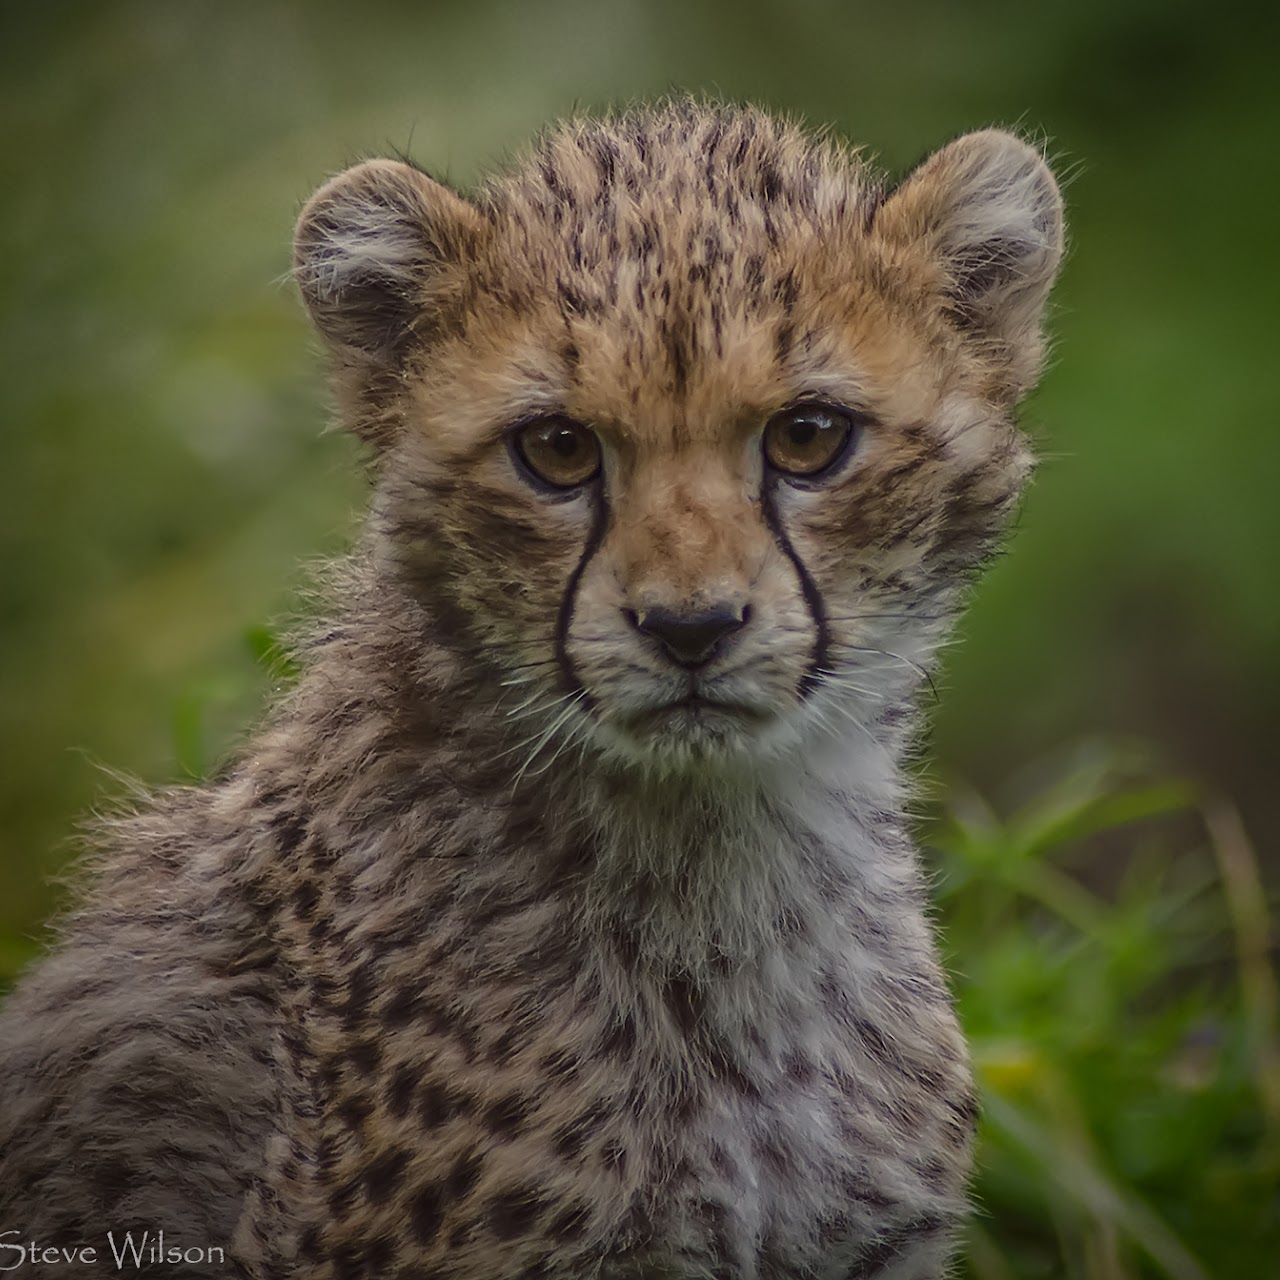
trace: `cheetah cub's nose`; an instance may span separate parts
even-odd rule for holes
[[[697,613],[686,613],[664,608],[625,611],[637,630],[658,640],[669,657],[679,665],[690,668],[703,666],[716,656],[726,638],[743,627],[749,618],[750,605],[739,607],[722,604]]]

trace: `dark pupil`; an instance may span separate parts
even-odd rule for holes
[[[576,432],[562,428],[552,432],[548,442],[552,450],[561,458],[570,459],[575,455],[579,447],[579,440]]]
[[[812,418],[800,418],[792,421],[789,425],[789,435],[792,444],[799,448],[803,448],[813,443],[819,433],[825,425]]]

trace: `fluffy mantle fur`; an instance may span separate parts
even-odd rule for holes
[[[401,162],[371,161],[332,180],[303,211],[296,238],[298,284],[329,350],[345,418],[378,455],[375,494],[363,543],[340,575],[333,618],[301,646],[301,681],[222,778],[162,795],[108,830],[87,897],[52,953],[23,980],[0,1021],[0,1228],[53,1247],[136,1228],[227,1251],[227,1264],[171,1263],[164,1274],[419,1280],[938,1280],[964,1207],[975,1108],[966,1057],[930,934],[899,774],[916,692],[966,586],[1001,532],[1030,464],[1011,411],[1039,373],[1042,309],[1061,251],[1061,206],[1052,177],[1034,149],[999,131],[958,138],[891,189],[852,152],[752,111],[684,102],[552,130],[518,167],[466,199]],[[844,443],[812,477],[780,471],[766,440],[816,407]],[[601,458],[589,481],[560,488],[540,474],[520,434],[547,422]],[[732,634],[697,663],[675,657],[669,619],[732,617]]]

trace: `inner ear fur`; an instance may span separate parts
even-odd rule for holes
[[[1045,352],[1042,327],[1045,305],[1062,257],[1064,245],[1063,204],[1057,183],[1040,151],[1010,133],[992,129],[964,135],[936,152],[915,169],[885,201],[875,223],[881,234],[900,246],[924,247],[937,267],[946,307],[960,326],[984,338],[1002,364],[1011,393],[1018,397],[1035,384]]]
[[[486,225],[481,213],[463,198],[409,164],[379,158],[361,163],[332,179],[316,192],[301,211],[294,236],[294,272],[301,294],[316,327],[341,364],[387,371],[400,367],[411,345],[445,322],[460,300],[467,267]]]

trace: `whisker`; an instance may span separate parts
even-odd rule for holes
[[[545,694],[540,689],[536,691],[516,706],[507,711],[506,716],[509,720],[518,720],[526,718],[530,715],[546,709],[545,705],[541,707],[535,705],[541,700],[545,700]],[[557,699],[553,697],[550,702],[553,707]]]
[[[824,684],[837,684],[841,690],[849,690],[865,697],[884,702],[886,696],[882,691],[871,689],[855,684],[847,678],[847,674],[833,668],[816,668],[814,673],[824,678]]]
[[[843,622],[889,620],[904,620],[930,622],[943,621],[950,617],[949,613],[925,614],[910,611],[900,612],[888,612],[875,611],[864,613],[843,615],[827,614],[824,619],[828,622]]]
[[[548,772],[559,758],[568,750],[570,746],[577,745],[580,749],[580,761],[586,745],[586,740],[580,724],[572,724],[567,735],[560,742],[547,760],[538,768],[530,773],[529,777],[538,777]]]
[[[504,664],[504,670],[508,672],[512,672],[537,668],[557,665],[558,659],[554,657],[536,660],[523,663],[508,665]]]
[[[838,702],[828,702],[822,710],[827,713],[835,713],[841,715],[873,745],[879,745],[876,739],[867,725],[860,720],[851,709]],[[829,722],[826,726],[830,729]]]
[[[579,690],[567,698],[564,706],[560,713],[544,731],[526,760],[517,773],[513,781],[513,789],[518,786],[523,776],[546,744],[577,708],[578,703],[585,697],[585,690]]]
[[[919,663],[900,654],[880,648],[853,645],[841,643],[841,647],[852,652],[858,652],[879,655],[896,661],[910,668],[920,675],[929,685],[933,697],[936,701],[940,697],[931,673]]]
[[[561,694],[554,694],[539,701],[527,700],[509,716],[512,721],[553,714],[564,705],[567,695]],[[518,752],[522,752],[544,732],[540,725],[523,737],[513,745],[500,752],[495,758],[502,759]],[[580,692],[572,697],[582,696]]]

